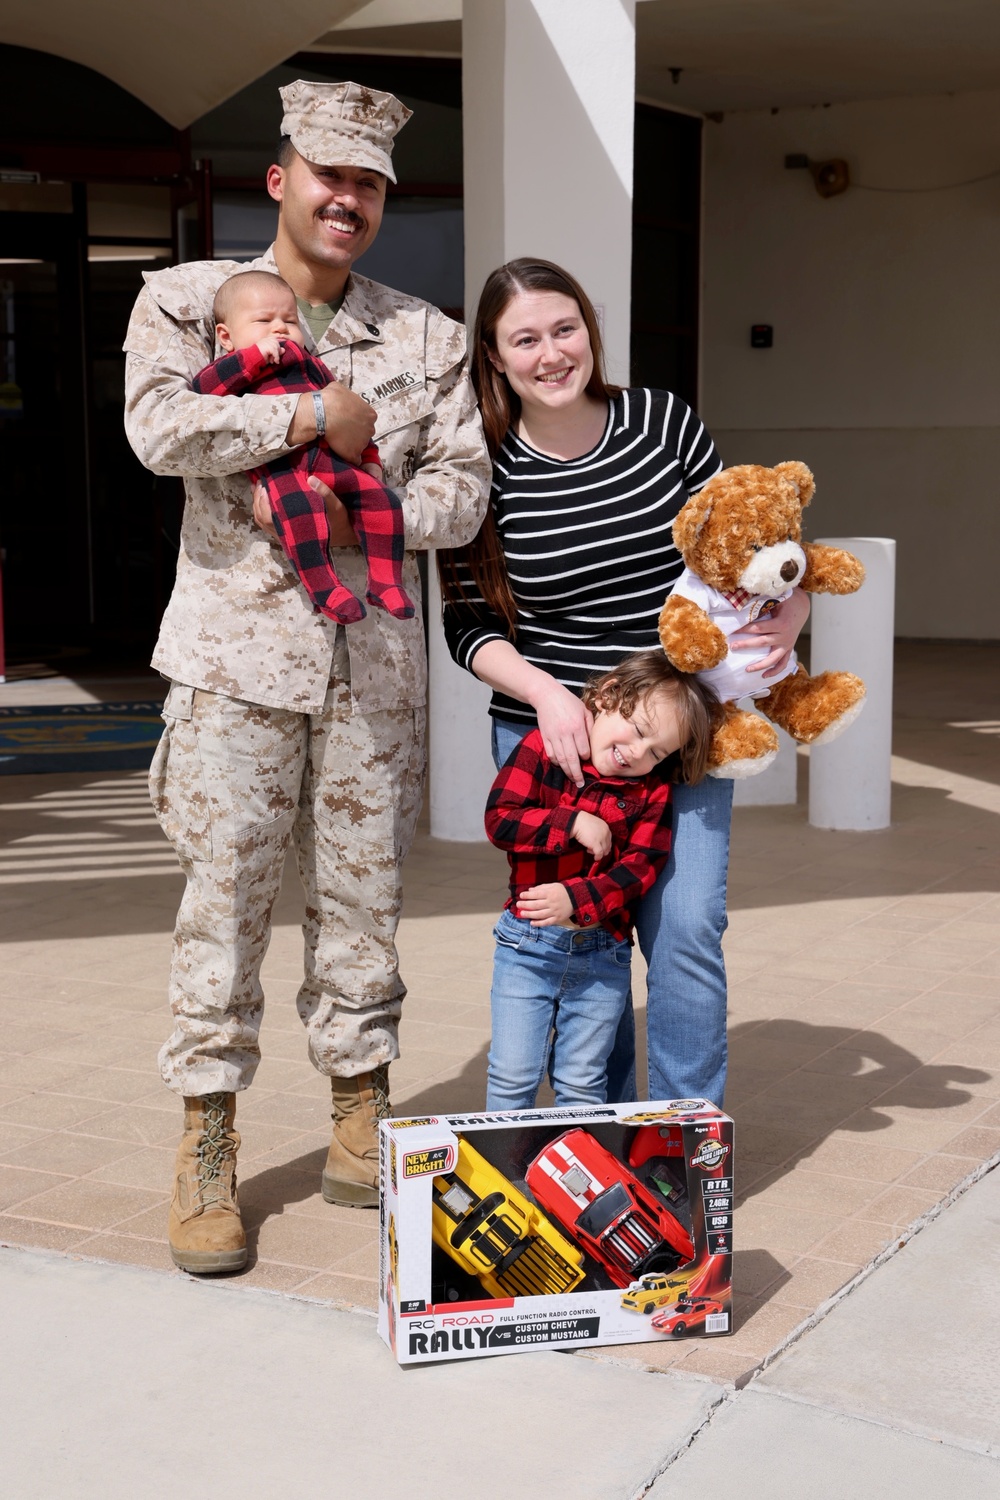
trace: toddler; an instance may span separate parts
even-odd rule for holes
[[[317,398],[317,439],[248,473],[266,488],[274,523],[282,545],[315,607],[330,618],[346,625],[365,617],[364,605],[340,581],[329,559],[329,525],[324,504],[307,481],[314,475],[330,486],[348,509],[368,567],[367,601],[400,619],[413,617],[414,605],[402,585],[404,530],[399,498],[383,484],[377,449],[370,444],[363,456],[364,468],[357,468],[336,457],[322,437],[324,417]],[[213,306],[217,340],[228,353],[198,373],[191,388],[200,394],[289,393],[319,391],[335,380],[324,364],[303,348],[294,293],[281,277],[269,272],[253,271],[236,274],[221,285]]]
[[[630,989],[632,910],[663,869],[671,843],[671,779],[695,783],[704,776],[717,703],[710,688],[674,668],[661,650],[634,653],[612,671],[591,679],[584,688],[583,700],[594,716],[583,786],[578,788],[546,754],[537,728],[526,735],[499,772],[487,801],[486,828],[489,839],[509,854],[511,895],[494,931],[496,944],[491,1003],[492,1037],[488,1063],[487,1109],[532,1108],[548,1062],[557,1105],[605,1102],[607,1063]]]

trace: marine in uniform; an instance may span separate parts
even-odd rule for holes
[[[332,448],[353,463],[374,430],[387,482],[401,497],[406,533],[405,587],[419,598],[415,549],[466,544],[480,527],[491,472],[466,362],[464,329],[430,305],[354,274],[350,267],[377,234],[394,136],[411,112],[392,96],[354,85],[297,82],[283,88],[282,144],[267,187],[279,204],[279,230],[272,248],[251,264],[193,262],[147,276],[127,334],[126,429],[139,459],[155,473],[184,478],[186,501],[176,580],[152,662],[170,683],[164,707],[165,731],[149,773],[153,804],[187,877],[173,942],[170,983],[174,1030],[159,1054],[163,1081],[184,1100],[184,1129],[175,1172],[168,1238],[175,1263],[197,1273],[239,1269],[247,1257],[235,1188],[235,1095],[250,1085],[258,1064],[263,995],[259,977],[286,850],[292,840],[306,896],[305,977],[296,1000],[314,1066],[332,1080],[334,1130],[322,1184],[327,1201],[365,1206],[377,1203],[377,1121],[388,1109],[387,1065],[398,1056],[397,1027],[403,995],[394,940],[401,904],[401,863],[412,840],[424,779],[426,664],[422,624],[376,611],[346,629],[315,611],[280,547],[254,522],[249,471],[314,438],[324,424]],[[307,344],[337,378],[316,407],[312,395],[200,396],[190,390],[191,377],[216,355],[211,303],[222,282],[243,268],[282,274],[300,300]],[[364,591],[365,565],[358,547],[336,548],[336,571],[352,592]],[[340,540],[350,540],[349,521],[340,518]]]

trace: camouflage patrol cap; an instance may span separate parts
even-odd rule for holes
[[[279,90],[285,110],[280,133],[291,138],[293,146],[306,160],[321,165],[349,165],[377,170],[395,184],[396,178],[390,160],[395,135],[413,113],[391,94],[379,92],[352,82],[334,83],[297,80]]]

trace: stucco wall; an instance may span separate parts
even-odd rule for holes
[[[888,534],[898,539],[897,631],[900,635],[988,638],[1000,636],[1000,611],[993,577],[1000,546],[997,495],[1000,481],[1000,178],[949,191],[892,193],[852,188],[838,198],[820,199],[807,172],[784,169],[785,153],[803,152],[812,158],[845,157],[857,184],[914,188],[952,183],[1000,168],[1000,92],[730,115],[706,126],[702,409],[727,463],[801,458],[815,468],[819,487],[808,517],[808,534]],[[754,351],[748,343],[751,323],[773,324],[774,348]]]

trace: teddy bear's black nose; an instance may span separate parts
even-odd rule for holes
[[[780,569],[780,576],[785,581],[792,581],[796,576],[798,572],[798,565],[794,560],[790,559],[783,563]]]

